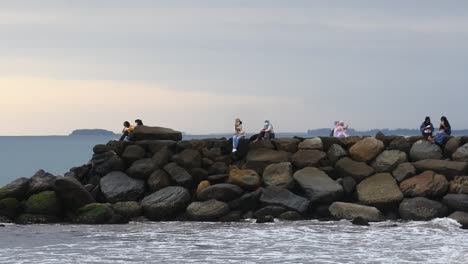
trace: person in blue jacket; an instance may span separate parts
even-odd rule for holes
[[[424,122],[421,124],[420,129],[421,132],[425,139],[426,139],[432,142],[432,139],[434,128],[433,124],[432,124],[429,116],[426,116]]]
[[[434,142],[439,145],[443,145],[445,142],[445,138],[451,135],[451,127],[449,122],[445,116],[442,116],[440,120],[440,124],[439,129],[434,137]]]

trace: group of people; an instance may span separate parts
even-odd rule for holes
[[[119,140],[121,141],[126,140],[131,140],[132,135],[134,130],[136,126],[142,126],[143,124],[142,120],[140,119],[136,119],[135,121],[135,125],[132,125],[127,121],[126,120],[123,124],[124,127],[122,131],[122,135]]]
[[[424,121],[420,126],[420,130],[423,136],[429,141],[433,143],[435,143],[439,145],[443,145],[445,137],[451,135],[451,127],[449,122],[445,116],[440,117],[440,122],[439,129],[435,132],[434,133],[434,128],[433,124],[432,124],[429,116],[426,116],[425,120]]]
[[[274,134],[273,126],[270,122],[269,120],[265,120],[264,125],[258,134],[253,142],[257,142],[261,140],[269,140],[275,137],[275,132]],[[238,118],[236,118],[235,121],[234,127],[233,144],[232,142],[233,146],[232,152],[236,152],[241,138],[245,137],[245,132],[242,127],[242,121]]]
[[[348,125],[346,124],[342,121],[335,121],[334,123],[334,127],[331,129],[329,137],[336,137],[341,138],[350,136],[347,133]]]

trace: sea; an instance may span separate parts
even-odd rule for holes
[[[425,222],[401,222],[393,221],[373,223],[369,226],[354,226],[349,221],[323,222],[314,220],[291,222],[277,220],[273,223],[257,224],[252,220],[235,223],[165,222],[136,221],[125,225],[83,225],[61,224],[39,225],[18,225],[7,223],[0,223],[0,263],[155,263],[419,263],[468,263],[468,230],[460,229],[458,223],[451,219],[443,218]],[[56,175],[62,175],[72,167],[86,164],[92,156],[92,147],[97,144],[109,142],[114,136],[53,136],[49,137],[0,137],[0,187],[19,177],[30,177],[40,168]]]

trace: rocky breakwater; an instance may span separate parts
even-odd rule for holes
[[[357,219],[365,221],[379,221],[387,219],[428,220],[438,217],[450,217],[463,224],[468,224],[468,137],[451,137],[443,148],[416,137],[380,136],[372,137],[353,137],[342,139],[323,137],[305,139],[295,138],[283,138],[259,142],[241,141],[238,153],[232,153],[231,141],[226,139],[180,140],[174,131],[164,136],[149,133],[147,128],[142,139],[134,142],[122,141],[111,141],[93,148],[94,153],[88,164],[73,168],[63,176],[55,176],[41,170],[30,178],[20,178],[0,189],[0,221],[10,221],[18,223],[43,223],[66,222],[89,224],[101,224],[124,223],[137,217],[157,221],[237,221],[248,218],[256,218],[260,222],[267,222],[275,218],[287,220],[316,219]]]

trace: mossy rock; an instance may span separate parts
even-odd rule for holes
[[[126,202],[118,202],[112,205],[112,210],[113,208],[114,212],[128,219],[138,217],[143,215],[143,210],[142,208],[137,202],[133,201],[128,201]]]
[[[56,193],[53,191],[45,191],[40,193],[30,196],[26,203],[25,202],[26,213],[33,214],[46,215],[57,216],[61,214],[61,204],[57,197]]]
[[[15,223],[20,224],[41,224],[56,223],[60,221],[58,217],[54,216],[47,215],[31,214],[21,214],[15,221]]]
[[[17,199],[13,198],[6,198],[1,200],[0,201],[0,216],[5,216],[9,218],[14,218],[19,213],[20,209],[20,203]]]
[[[110,206],[107,204],[96,203],[92,203],[84,206],[77,210],[77,216],[74,220],[74,222],[82,224],[105,224],[109,222],[113,217],[114,213]]]

